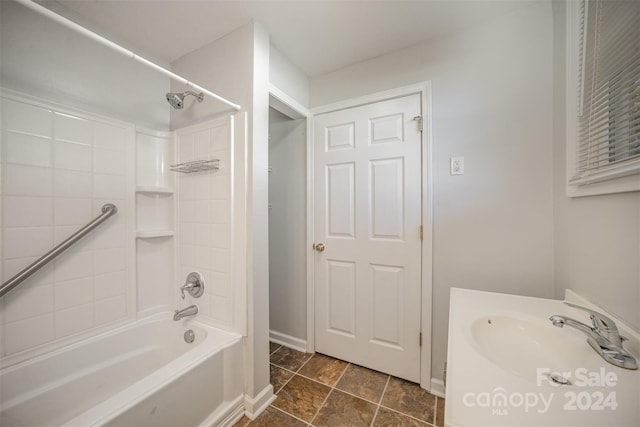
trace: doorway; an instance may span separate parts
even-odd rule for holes
[[[302,351],[307,351],[306,339],[307,331],[307,273],[306,264],[307,214],[306,210],[307,198],[307,185],[306,118],[291,117],[270,106],[269,114],[269,297],[270,341]]]
[[[418,130],[420,150],[407,155],[412,159],[401,160],[390,150],[388,159],[365,167],[371,172],[373,166],[379,178],[378,189],[391,188],[387,186],[407,162],[412,163],[410,176],[406,175],[395,183],[409,179],[413,185],[417,183],[420,190],[411,192],[412,206],[410,210],[415,213],[417,204],[418,222],[402,219],[405,236],[420,236],[419,248],[411,247],[408,252],[418,254],[419,266],[417,273],[413,266],[408,277],[398,268],[402,263],[376,262],[372,271],[378,276],[378,302],[392,287],[383,284],[401,283],[409,278],[414,284],[418,280],[418,292],[414,287],[410,294],[412,299],[418,302],[418,315],[412,307],[411,325],[402,340],[395,343],[389,324],[369,316],[369,320],[377,323],[379,336],[373,339],[386,350],[396,350],[406,345],[417,346],[419,350],[411,349],[412,373],[405,375],[376,364],[362,363],[383,371],[420,383],[422,387],[428,390],[432,389],[431,367],[432,269],[432,186],[431,173],[430,82],[395,89],[316,108],[310,112],[293,117],[286,109],[277,108],[283,115],[272,111],[270,128],[274,130],[279,126],[296,128],[295,120],[300,120],[297,132],[284,132],[290,135],[296,134],[299,139],[298,149],[304,148],[306,157],[298,154],[295,166],[300,166],[306,172],[297,174],[297,178],[289,177],[288,181],[297,180],[302,185],[306,173],[306,190],[304,198],[298,192],[296,208],[298,213],[306,212],[306,223],[298,216],[299,228],[294,227],[292,222],[287,222],[287,234],[297,229],[299,239],[291,246],[298,249],[296,260],[277,258],[285,252],[287,243],[274,244],[283,237],[277,230],[276,222],[281,220],[292,212],[278,216],[274,197],[269,196],[270,241],[270,264],[275,271],[270,276],[270,340],[301,351],[332,353],[319,346],[318,322],[323,321],[319,312],[317,301],[318,272],[327,272],[329,248],[325,253],[324,261],[318,259],[323,252],[314,251],[311,246],[324,241],[315,220],[318,201],[314,182],[327,179],[317,177],[319,165],[315,153],[317,117],[377,103],[396,100],[414,95],[418,97],[419,109],[414,113],[414,107],[400,114],[402,139],[406,132]],[[397,137],[397,112],[374,112],[364,119],[366,132],[378,132],[378,144],[391,148],[394,131]],[[382,208],[378,230],[380,240],[393,240],[392,231],[393,218],[400,219],[398,208],[392,216],[387,215],[393,211]],[[306,287],[301,287],[291,280],[283,281],[279,278],[276,264],[285,262],[291,271],[298,271],[296,282],[303,276],[301,271],[306,271]],[[271,152],[276,144],[276,133],[270,131],[270,189],[277,192],[273,185],[278,181],[276,176],[275,157]],[[342,123],[334,123],[334,136],[349,134],[348,126],[340,126],[350,122],[342,119]],[[335,177],[349,179],[348,167],[337,165],[333,170]],[[336,259],[332,264],[337,279],[347,265]],[[347,352],[345,357],[336,353],[337,357],[357,363]],[[288,166],[294,164],[289,160],[286,167],[278,170],[294,173]],[[407,300],[407,295],[396,294],[396,300]],[[394,312],[402,318],[403,306]],[[414,161],[417,157],[419,166],[416,173]],[[395,327],[405,330],[403,325],[397,322]],[[337,151],[347,147],[334,146]],[[394,359],[387,354],[382,359]],[[339,333],[340,325],[334,329]],[[416,357],[418,369],[416,374]]]
[[[314,192],[315,268],[314,287],[315,309],[315,348],[318,352],[415,382],[420,381],[422,207],[421,198],[422,111],[420,93],[314,115],[313,120],[314,160]]]

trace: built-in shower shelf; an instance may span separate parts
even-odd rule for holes
[[[170,165],[170,170],[173,171],[183,173],[191,173],[203,171],[214,170],[219,170],[219,159],[213,159],[211,160],[199,160],[186,162]]]
[[[174,236],[174,231],[172,230],[150,230],[148,231],[137,231],[136,234],[136,238],[143,239],[147,239],[163,237],[169,237]]]
[[[136,187],[136,193],[158,194],[173,194],[174,190],[173,189],[169,187],[155,186],[140,186]]]

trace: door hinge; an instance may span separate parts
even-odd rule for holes
[[[420,331],[419,336],[419,346],[422,347],[422,334]]]
[[[419,132],[422,132],[423,130],[423,117],[420,115],[413,117],[413,121],[414,119],[417,123],[417,127]]]
[[[423,230],[423,226],[421,226],[423,225],[419,226],[419,237],[422,242],[423,239],[423,234],[424,234]]]

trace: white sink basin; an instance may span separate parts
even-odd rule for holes
[[[584,323],[591,323],[587,313],[567,306],[561,301],[458,289],[451,289],[445,411],[445,425],[449,427],[516,427],[520,426],[541,427],[640,427],[640,371],[623,369],[608,363],[590,347],[583,332],[567,326],[559,328],[552,325],[548,318],[556,314],[571,317]],[[640,336],[616,320],[618,328],[631,339],[623,345],[638,358]],[[586,301],[572,300],[581,305],[590,305]],[[596,307],[590,306],[595,310],[611,316]]]
[[[537,373],[535,367],[547,367],[553,372],[562,372],[572,368],[571,356],[577,345],[571,340],[567,340],[567,332],[547,324],[542,324],[516,317],[496,315],[482,317],[474,321],[471,326],[471,334],[479,353],[499,368],[535,383],[537,379]]]

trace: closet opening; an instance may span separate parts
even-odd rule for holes
[[[307,149],[306,145],[307,119],[280,108],[271,103],[269,111],[269,181],[268,185],[269,221],[269,331],[271,341],[301,351],[307,351],[307,252],[306,248],[307,230]]]

